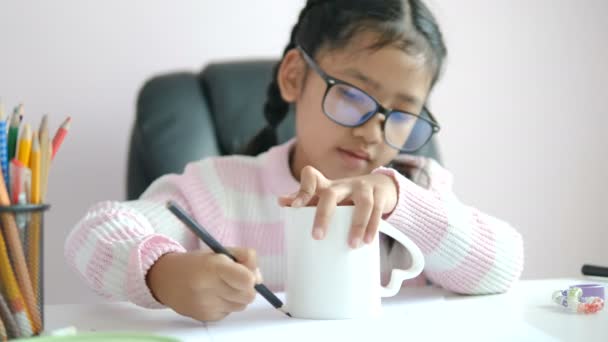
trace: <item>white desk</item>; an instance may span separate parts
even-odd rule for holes
[[[222,321],[204,324],[178,315],[169,310],[146,310],[127,303],[110,303],[98,305],[49,305],[44,308],[47,331],[74,325],[80,331],[145,331],[176,337],[186,341],[236,341],[240,340],[257,341],[301,341],[342,339],[346,341],[369,341],[407,340],[436,341],[608,341],[608,307],[596,314],[585,315],[569,313],[550,301],[553,290],[563,289],[573,284],[592,281],[583,278],[523,281],[507,294],[487,296],[457,296],[437,288],[404,288],[397,296],[383,301],[383,315],[381,319],[367,320],[320,321],[290,319],[275,310],[260,297],[246,311],[230,315]]]

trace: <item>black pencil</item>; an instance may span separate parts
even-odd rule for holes
[[[167,203],[167,208],[195,234],[216,253],[224,254],[236,262],[238,262],[236,258],[199,224],[175,203],[172,200]],[[255,287],[256,291],[266,299],[271,304],[276,308],[291,318],[291,316],[283,307],[283,302],[275,295],[263,284],[257,284]]]
[[[608,267],[604,267],[593,265],[588,264],[584,264],[582,267],[581,271],[583,275],[593,276],[604,277],[608,277]]]

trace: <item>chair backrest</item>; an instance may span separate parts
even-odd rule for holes
[[[131,136],[129,149],[127,177],[127,199],[136,199],[156,178],[169,173],[181,173],[187,163],[211,156],[235,154],[266,124],[263,115],[263,105],[266,98],[266,90],[272,75],[272,67],[276,61],[253,61],[218,63],[208,65],[200,74],[188,73],[174,73],[153,77],[144,84],[138,96],[136,117]],[[278,129],[279,143],[285,142],[294,136],[294,114],[290,113]],[[434,140],[416,154],[439,158]]]

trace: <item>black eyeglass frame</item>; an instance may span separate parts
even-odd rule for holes
[[[357,86],[331,76],[324,71],[308,54],[300,45],[296,45],[296,47],[303,57],[306,62],[325,82],[327,87],[322,100],[322,108],[325,115],[334,122],[342,126],[352,128],[362,126],[378,113],[385,115],[382,128],[384,133],[386,123],[391,115],[395,113],[400,113],[413,116],[430,124],[432,128],[432,131],[428,138],[417,149],[406,149],[398,147],[391,143],[386,138],[386,134],[383,134],[385,143],[401,152],[416,152],[426,145],[430,141],[434,134],[438,133],[441,128],[437,120],[427,107],[423,105],[422,113],[427,113],[429,120],[421,115],[415,114],[405,111],[393,108],[387,108],[381,105],[378,100]],[[341,84],[354,88],[369,97],[376,104],[376,109],[374,113],[361,122],[351,125],[345,124],[334,119],[325,109],[325,102],[328,94],[332,87]]]

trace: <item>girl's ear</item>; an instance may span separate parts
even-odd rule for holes
[[[281,94],[284,100],[289,103],[292,103],[296,101],[300,95],[304,87],[306,68],[305,62],[301,56],[298,50],[294,48],[287,52],[284,57],[278,71],[277,80]]]

